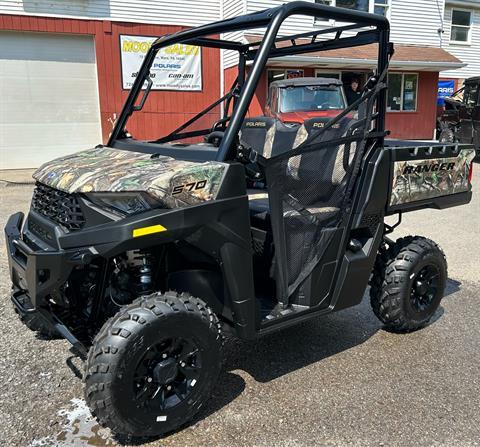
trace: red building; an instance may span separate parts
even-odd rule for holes
[[[436,48],[397,44],[395,48],[395,54],[390,62],[388,104],[386,126],[391,132],[391,138],[410,139],[432,139],[435,127],[436,117],[437,90],[439,71],[462,66],[462,62],[441,48]],[[377,45],[368,46],[325,51],[298,56],[290,56],[281,60],[272,61],[262,78],[257,90],[255,100],[250,109],[251,116],[262,115],[265,107],[269,82],[291,75],[333,77],[342,79],[346,85],[352,77],[358,78],[362,84],[367,79],[376,63]],[[226,70],[225,86],[229,86],[236,76],[237,67],[231,67]],[[246,36],[250,42],[258,41],[262,36]]]
[[[120,36],[158,36],[180,30],[181,26],[89,19],[4,14],[0,16],[0,64],[4,65],[6,74],[0,73],[2,103],[9,113],[4,115],[1,123],[3,137],[1,151],[8,150],[10,157],[2,157],[0,168],[34,167],[53,157],[105,142],[128,94],[122,82],[122,72]],[[409,139],[432,139],[435,127],[437,84],[440,71],[453,69],[463,66],[462,62],[441,48],[406,45],[397,45],[389,77],[389,110],[387,114],[387,128],[391,130],[391,137]],[[235,65],[225,69],[219,50],[203,48],[201,55],[201,77],[203,81],[200,91],[152,91],[144,109],[128,122],[128,130],[138,138],[151,139],[171,131],[207,106],[230,86],[236,71]],[[290,76],[324,76],[341,78],[346,84],[354,76],[366,80],[376,61],[376,49],[373,45],[359,48],[336,50],[277,59],[270,63],[262,78],[249,114],[253,116],[263,114],[269,81]],[[211,123],[220,115],[218,107],[204,119]],[[243,36],[249,41],[260,40],[261,36]]]

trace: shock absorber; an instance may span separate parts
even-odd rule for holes
[[[135,282],[136,293],[139,295],[143,295],[152,292],[152,257],[150,253],[146,252],[137,252],[135,258],[138,263],[135,267],[135,274],[136,284]]]

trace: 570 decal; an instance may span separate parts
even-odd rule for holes
[[[188,183],[180,185],[173,187],[172,194],[173,195],[177,195],[182,193],[183,192],[189,192],[203,189],[206,187],[207,181],[208,180],[200,180],[202,181]]]

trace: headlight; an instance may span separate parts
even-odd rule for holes
[[[98,207],[105,208],[125,216],[140,213],[151,209],[160,207],[161,204],[146,193],[136,192],[107,192],[105,193],[91,193],[85,194],[88,200]]]

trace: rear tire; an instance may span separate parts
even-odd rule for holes
[[[223,337],[219,320],[203,301],[186,294],[168,292],[164,294],[157,293],[140,298],[124,308],[115,316],[105,323],[90,349],[86,365],[85,392],[86,400],[93,414],[103,426],[107,426],[116,434],[140,437],[161,435],[179,428],[194,417],[204,403],[208,400],[221,368]]]
[[[442,299],[447,279],[447,263],[444,253],[436,243],[426,238],[417,236],[409,236],[398,240],[388,248],[385,244],[379,251],[370,283],[370,296],[372,309],[387,330],[394,332],[408,332],[416,330],[426,325],[435,313]]]

